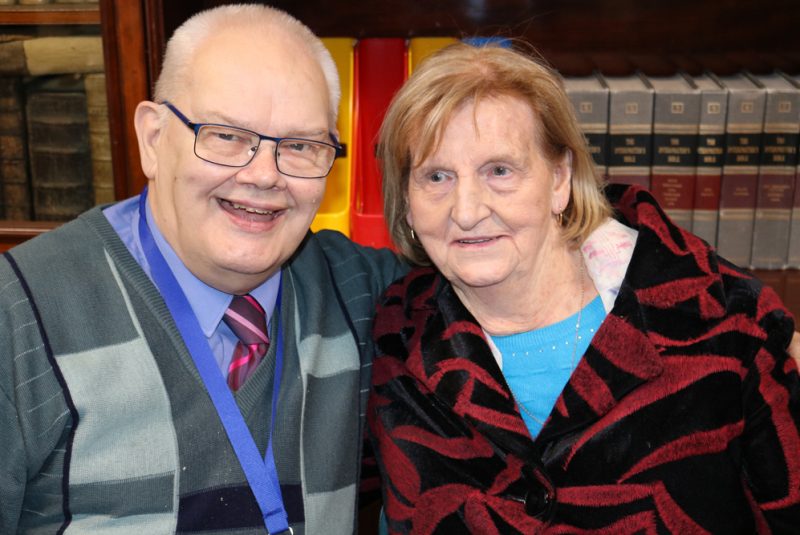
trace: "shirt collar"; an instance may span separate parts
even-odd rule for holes
[[[149,203],[146,203],[146,212],[147,222],[156,244],[186,297],[206,337],[211,337],[217,328],[233,297],[206,284],[191,273],[168,243],[155,223]],[[249,293],[259,302],[266,312],[268,325],[273,315],[279,287],[281,271],[279,270],[262,284]]]
[[[638,236],[638,231],[622,224],[614,219],[609,218],[594,231],[589,236],[580,247],[588,273],[603,302],[606,313],[610,312],[614,305],[632,257]]]

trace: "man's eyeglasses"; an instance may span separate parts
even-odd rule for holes
[[[329,133],[332,143],[296,138],[281,138],[264,135],[253,131],[227,125],[207,123],[193,123],[184,114],[168,101],[161,102],[171,111],[189,128],[195,132],[194,152],[197,157],[211,163],[232,167],[245,167],[254,159],[262,140],[275,142],[274,156],[278,172],[285,175],[298,178],[321,178],[328,175],[338,154],[343,150],[334,135]]]

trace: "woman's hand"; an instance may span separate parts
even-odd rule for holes
[[[794,358],[799,368],[800,368],[800,332],[795,331],[792,339],[788,348],[788,354]]]

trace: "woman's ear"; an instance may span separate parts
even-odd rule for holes
[[[556,163],[553,168],[553,203],[552,210],[554,214],[559,214],[564,211],[569,203],[572,185],[572,152],[567,148],[564,154]]]
[[[157,167],[157,144],[163,127],[161,114],[156,103],[149,101],[142,101],[138,105],[135,111],[134,122],[139,148],[141,164],[144,173],[149,180],[155,179]]]

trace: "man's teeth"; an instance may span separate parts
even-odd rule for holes
[[[269,210],[261,210],[254,208],[242,205],[235,203],[231,203],[232,207],[236,209],[243,210],[249,213],[257,214],[262,215],[273,215],[274,212]]]

